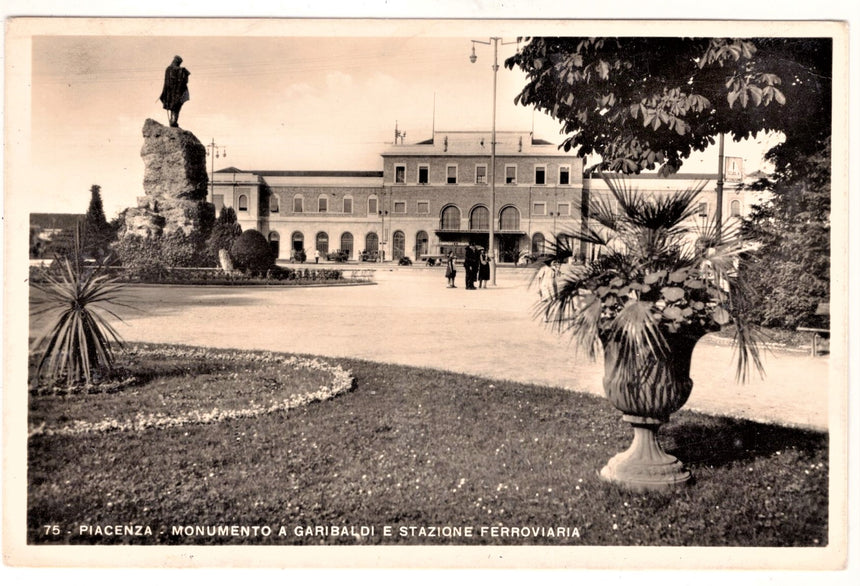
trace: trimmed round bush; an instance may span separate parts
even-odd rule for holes
[[[229,251],[236,269],[256,275],[263,275],[274,263],[275,258],[269,243],[263,234],[256,230],[246,230],[236,239]]]

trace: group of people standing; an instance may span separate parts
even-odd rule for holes
[[[474,290],[480,288],[486,288],[486,284],[490,279],[490,259],[485,249],[476,247],[474,244],[470,244],[465,250],[464,266],[465,276],[465,288],[468,290]],[[456,288],[455,281],[456,273],[455,262],[456,258],[453,251],[450,251],[447,258],[446,277],[448,281],[448,288]]]

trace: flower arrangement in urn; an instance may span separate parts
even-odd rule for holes
[[[548,316],[557,330],[572,333],[577,346],[594,359],[602,352],[605,368],[603,384],[606,397],[635,428],[631,448],[613,457],[600,473],[601,478],[629,487],[642,489],[671,487],[689,481],[690,474],[679,460],[661,450],[656,432],[689,398],[693,385],[689,375],[694,346],[703,336],[730,324],[734,324],[738,377],[746,380],[752,363],[762,372],[756,330],[743,318],[749,295],[738,270],[741,247],[736,231],[712,223],[697,227],[698,197],[705,183],[671,194],[651,194],[632,189],[622,178],[604,177],[611,197],[590,202],[588,222],[579,229],[557,234],[554,254],[559,261],[573,256],[572,242],[588,243],[596,254],[581,264],[572,264],[559,278],[557,295],[542,302],[541,314]]]

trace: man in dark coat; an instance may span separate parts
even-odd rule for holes
[[[474,285],[477,277],[478,261],[478,257],[477,252],[473,244],[470,244],[465,251],[464,267],[466,276],[466,290],[473,290],[477,288]]]
[[[183,104],[190,99],[188,89],[188,80],[190,73],[186,68],[181,67],[182,59],[180,56],[175,56],[171,65],[166,68],[165,73],[163,89],[159,98],[163,105],[163,109],[168,110],[168,119],[170,127],[178,127],[178,115]]]

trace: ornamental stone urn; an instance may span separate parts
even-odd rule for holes
[[[667,489],[687,483],[692,475],[677,458],[665,452],[658,441],[658,427],[668,422],[670,415],[682,407],[689,398],[693,384],[689,375],[693,349],[701,335],[670,334],[666,336],[666,354],[639,359],[637,364],[624,364],[619,362],[619,349],[616,342],[604,343],[604,362],[605,366],[604,389],[607,399],[623,413],[622,420],[632,425],[634,434],[630,447],[609,460],[599,474],[602,479],[629,488],[642,490]]]

